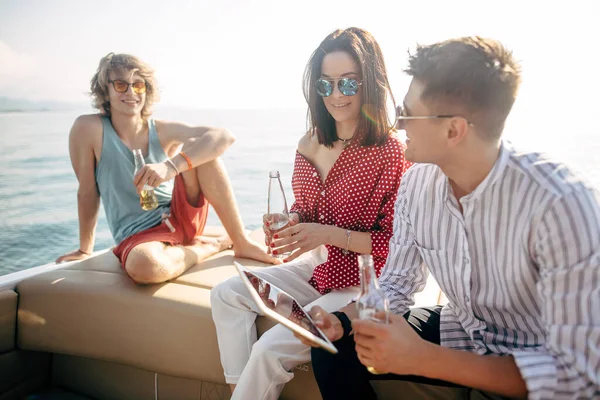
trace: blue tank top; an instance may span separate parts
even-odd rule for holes
[[[148,211],[143,210],[140,205],[139,196],[133,183],[135,165],[133,153],[122,141],[114,129],[109,118],[102,117],[103,130],[102,149],[100,160],[95,171],[95,178],[110,230],[114,239],[117,244],[134,234],[157,225],[161,223],[162,213],[169,213],[173,187],[173,180],[162,183],[155,190],[159,205],[156,209]],[[153,119],[148,119],[149,137],[148,154],[144,156],[146,164],[163,162],[168,158],[160,144]]]

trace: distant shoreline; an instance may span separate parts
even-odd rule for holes
[[[7,108],[5,109],[0,109],[0,115],[19,114],[17,115],[32,113],[53,113],[76,112],[85,113],[90,110],[83,108]]]
[[[60,111],[67,111],[65,110],[55,110],[48,108],[44,108],[40,109],[2,109],[0,110],[0,114],[5,113],[20,113],[39,112]]]
[[[30,113],[41,112],[64,111],[68,111],[85,108],[88,106],[87,102],[79,101],[64,101],[48,99],[37,99],[15,98],[0,95],[0,114],[17,113]]]

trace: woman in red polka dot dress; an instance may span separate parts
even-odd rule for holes
[[[386,261],[393,225],[394,204],[402,175],[410,165],[404,158],[404,146],[394,134],[386,106],[391,94],[381,49],[371,34],[358,28],[335,31],[323,41],[310,58],[304,77],[305,96],[309,106],[309,131],[299,141],[292,181],[295,198],[290,214],[291,226],[270,237],[270,232],[265,225],[266,241],[274,254],[292,252],[283,265],[261,269],[255,272],[293,296],[304,306],[320,305],[323,309],[334,311],[345,305],[358,293],[359,277],[357,254],[372,254],[378,275]],[[231,385],[234,399],[277,399],[285,383],[293,377],[292,368],[310,360],[310,349],[299,341],[288,329],[278,325],[268,331],[257,341],[255,322],[258,309],[238,276],[215,287],[211,292],[212,308],[226,381]]]

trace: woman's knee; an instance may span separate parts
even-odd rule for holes
[[[219,307],[226,304],[232,306],[239,302],[235,301],[241,297],[245,298],[249,295],[245,286],[239,277],[235,276],[218,284],[213,288],[212,288],[210,293],[211,301],[211,308]]]
[[[253,344],[250,358],[256,363],[262,364],[266,363],[270,365],[274,365],[281,364],[282,361],[287,358],[285,344],[280,343],[278,340],[271,335],[264,335]],[[271,329],[277,328],[277,324],[276,326]]]

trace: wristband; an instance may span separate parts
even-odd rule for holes
[[[192,169],[193,167],[192,163],[189,157],[182,151],[179,154],[186,160],[188,167],[188,169]]]
[[[352,330],[352,325],[350,320],[344,312],[338,311],[331,313],[336,316],[340,321],[343,329],[343,334],[342,338],[349,336]]]

